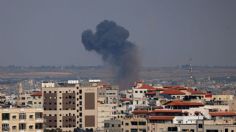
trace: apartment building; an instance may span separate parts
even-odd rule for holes
[[[104,122],[105,120],[109,120],[116,117],[117,116],[116,113],[116,105],[114,104],[106,104],[98,103],[98,114],[97,112],[98,116],[98,126],[99,130],[103,130],[104,126]]]
[[[19,83],[18,86],[17,90],[18,92],[17,100],[16,101],[16,105],[21,107],[22,106],[32,107],[37,108],[42,108],[43,104],[41,103],[43,102],[42,97],[42,91],[29,91],[31,90],[25,91],[22,85],[22,83]]]
[[[236,123],[235,101],[233,95],[213,95],[212,93],[204,91],[200,91],[199,89],[180,86],[170,86],[156,87],[138,82],[132,89],[132,93],[130,96],[126,96],[127,91],[122,94],[119,104],[127,104],[126,110],[132,109],[125,114],[122,118],[117,118],[110,120],[106,120],[104,125],[107,132],[115,131],[132,132],[132,131],[137,132],[146,132],[144,131],[153,132],[210,132],[235,132],[236,127],[235,123]]]
[[[121,127],[122,123],[122,121],[120,120],[105,120],[104,123],[105,127],[104,125],[104,132],[123,132]]]
[[[98,130],[103,131],[104,129],[104,121],[107,120],[114,118],[117,116],[117,109],[116,111],[118,104],[118,89],[109,85],[104,85],[98,89],[98,122]]]
[[[43,109],[41,108],[1,108],[0,111],[0,131],[3,132],[43,132],[43,122],[44,124],[43,115]]]
[[[76,83],[57,83],[47,82],[42,84],[43,98],[44,115],[46,127],[48,129],[54,129],[58,128],[60,129],[64,132],[71,132],[76,128],[81,128],[85,130],[95,130],[97,127],[97,94],[98,82]]]
[[[43,107],[42,100],[43,102],[42,97],[42,92],[40,91],[33,91],[29,92],[30,91],[22,93],[21,94],[17,96],[16,105],[19,106],[25,106],[37,108],[41,108]]]
[[[148,123],[148,132],[236,132],[236,128],[235,125],[229,125],[223,124],[219,125],[211,124],[204,124],[204,122],[203,120],[199,120],[196,124],[182,124],[164,123]]]
[[[131,116],[133,117],[127,117],[122,119],[108,120],[105,121],[105,127],[104,131],[107,132],[236,132],[236,126],[232,124],[217,124],[219,125],[213,124],[207,124],[202,118],[196,119],[194,123],[183,123],[185,122],[178,123],[174,123],[171,121],[167,121],[172,119],[165,117],[163,117],[159,116],[158,118],[146,119],[146,118]],[[193,118],[191,117],[186,117],[189,118]]]
[[[156,92],[155,92],[157,89],[149,85],[141,83],[142,82],[138,82],[132,89],[132,100],[133,106],[132,104],[132,109],[133,111],[135,107],[139,107],[148,106],[149,104],[149,99],[152,97],[148,98],[150,97],[146,96],[150,94],[150,92],[154,93],[155,96]]]
[[[106,104],[117,104],[118,102],[118,88],[116,86],[106,85],[102,85],[98,90],[98,97],[100,100],[101,98],[103,102],[104,101],[103,103]]]
[[[104,131],[107,132],[147,132],[147,120],[145,118],[137,117],[123,117],[125,118],[121,118],[113,120],[107,120],[103,123],[105,123]]]

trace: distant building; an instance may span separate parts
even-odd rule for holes
[[[42,91],[26,91],[24,92],[23,92],[17,96],[16,105],[20,107],[22,106],[33,107],[38,108],[42,108],[43,106]]]
[[[121,128],[122,124],[122,121],[120,120],[105,120],[104,123],[104,132],[123,132],[122,130],[122,126]]]

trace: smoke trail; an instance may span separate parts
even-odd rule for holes
[[[129,31],[124,28],[116,24],[116,23],[112,21],[105,20],[96,26],[96,31],[94,34],[91,30],[87,30],[82,33],[82,42],[86,50],[90,51],[94,51],[102,56],[102,59],[113,67],[117,82],[119,84],[120,88],[121,89],[125,89],[129,87],[132,83],[138,79],[139,67],[139,62],[137,46],[127,40],[129,36]]]

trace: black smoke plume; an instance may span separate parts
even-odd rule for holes
[[[87,30],[82,33],[82,42],[86,50],[90,51],[94,51],[100,55],[102,56],[103,61],[104,61],[111,65],[113,69],[116,76],[116,80],[121,90],[122,89],[126,89],[138,79],[139,69],[139,63],[138,50],[136,45],[131,42],[127,40],[129,36],[129,31],[113,22],[113,21],[104,20],[104,21],[97,25],[96,27],[96,31],[94,34],[91,30]]]

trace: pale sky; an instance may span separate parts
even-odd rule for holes
[[[193,65],[236,65],[236,0],[146,0],[141,1],[133,0],[115,0],[117,1],[105,0],[90,1],[84,0],[40,0],[36,1],[28,0],[0,0],[0,66],[13,65],[27,66],[54,65],[76,65],[80,66],[93,65],[103,65],[100,56],[95,53],[86,51],[81,42],[81,33],[86,29],[95,29],[96,25],[105,19],[114,21],[131,32],[129,40],[135,43],[140,48],[140,57],[143,66],[174,66],[188,63],[188,59],[192,58]]]

